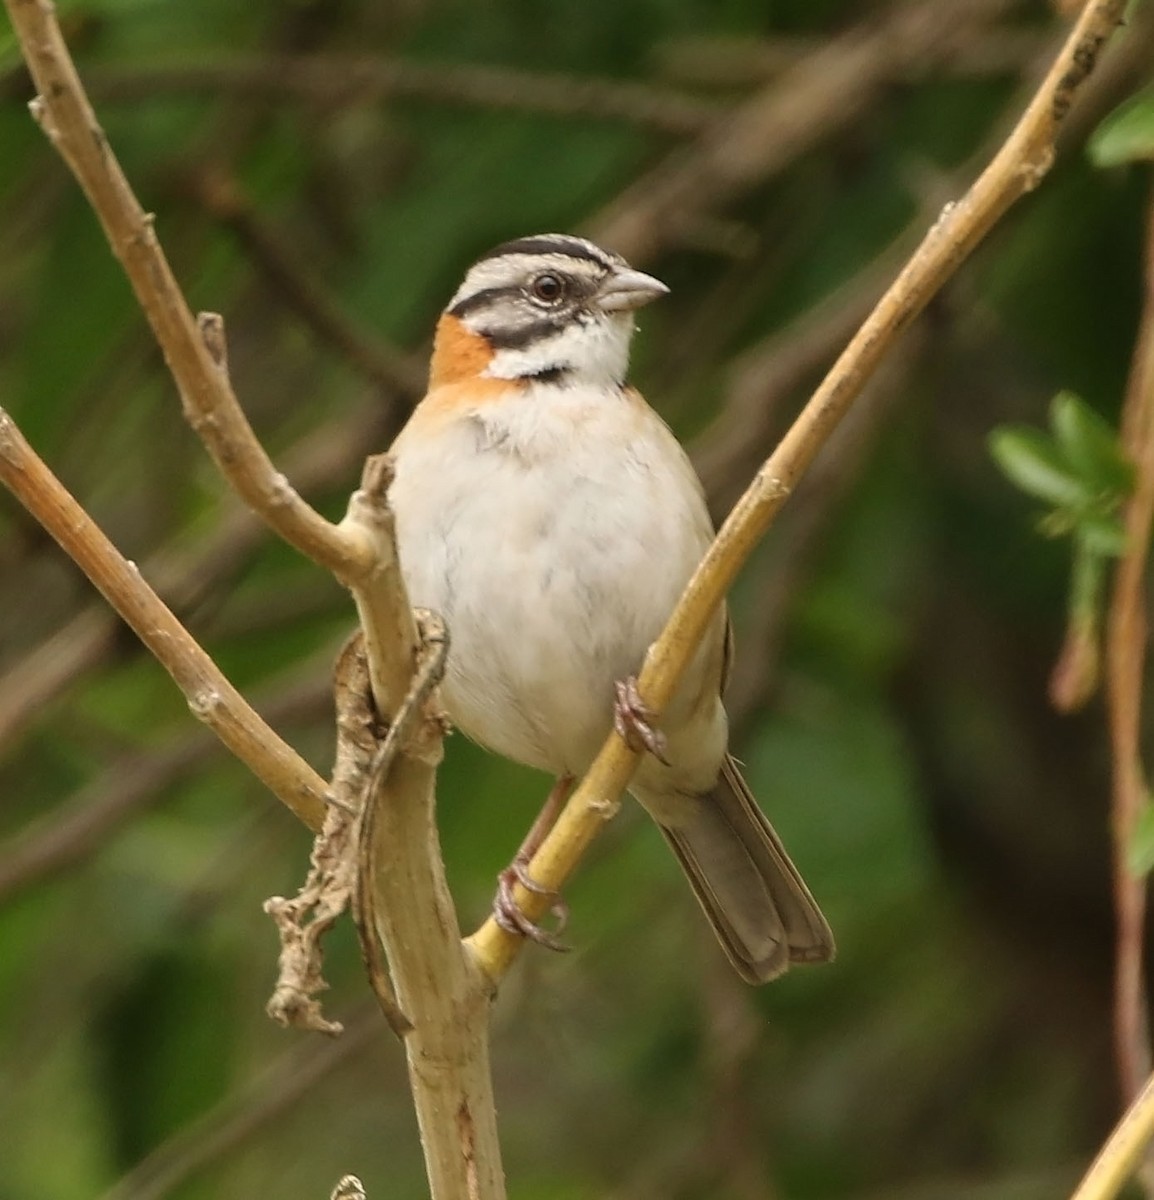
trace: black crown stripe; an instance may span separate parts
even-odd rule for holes
[[[578,238],[565,235],[540,235],[510,241],[498,246],[477,260],[481,262],[497,257],[518,254],[553,254],[596,263],[606,269],[612,269],[617,264],[607,253]]]

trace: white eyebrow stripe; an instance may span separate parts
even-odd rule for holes
[[[531,254],[517,252],[483,259],[470,269],[461,285],[450,301],[447,309],[450,313],[463,306],[467,311],[475,306],[471,302],[474,297],[488,291],[493,298],[499,298],[498,292],[508,296],[516,294],[531,275],[552,270],[565,275],[592,281],[601,279],[614,269],[584,258],[575,258],[563,253]]]

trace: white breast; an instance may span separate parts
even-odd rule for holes
[[[609,730],[614,681],[636,672],[712,536],[699,485],[685,455],[663,422],[633,394],[598,388],[537,383],[469,408],[437,403],[436,392],[420,407],[394,446],[396,477],[392,490],[402,564],[413,604],[441,612],[449,627],[450,647],[443,696],[451,717],[467,735],[508,757],[555,773],[583,771]],[[698,671],[716,671],[717,653],[700,656]]]

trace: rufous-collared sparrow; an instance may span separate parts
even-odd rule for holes
[[[634,677],[714,535],[701,488],[689,460],[668,427],[625,380],[635,310],[668,291],[659,281],[584,239],[550,233],[502,244],[472,266],[437,325],[428,392],[392,448],[396,471],[391,490],[401,562],[411,601],[443,615],[451,637],[441,698],[451,720],[471,738],[506,757],[567,779],[585,771],[612,727],[649,746],[629,789],[665,833],[728,957],[745,980],[763,983],[793,963],[829,960],[835,951],[829,926],[727,752],[728,730],[721,692],[729,652],[727,616],[719,611],[655,733],[636,694]],[[510,910],[507,888],[500,918],[530,933],[534,929]]]

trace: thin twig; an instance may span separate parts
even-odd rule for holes
[[[1139,817],[1150,800],[1141,755],[1141,713],[1147,642],[1145,574],[1154,515],[1154,198],[1147,208],[1144,302],[1122,416],[1122,447],[1136,467],[1136,486],[1123,511],[1128,550],[1118,563],[1106,630],[1107,696],[1113,765],[1114,898],[1117,926],[1115,970],[1115,1043],[1118,1069],[1124,1099],[1132,1099],[1151,1069],[1143,954],[1147,880],[1130,869],[1130,850]]]
[[[316,996],[328,987],[324,974],[323,940],[364,884],[357,877],[362,867],[359,851],[380,728],[368,687],[360,634],[347,641],[334,671],[334,693],[337,718],[337,743],[329,807],[322,830],[315,838],[306,881],[291,901],[275,895],[263,904],[276,925],[281,944],[277,983],[265,1010],[279,1024],[334,1035],[342,1033],[342,1026],[326,1017]],[[379,977],[369,976],[386,1020],[399,1038],[414,1027],[398,1006],[383,971]],[[397,753],[405,733],[395,721],[383,743]],[[351,686],[350,676],[354,662],[361,668],[356,680],[362,687]]]
[[[24,506],[38,519],[142,640],[184,693],[193,714],[207,725],[304,823],[318,829],[323,818],[326,783],[260,718],[140,575],[139,569],[125,559],[32,450],[7,413],[0,409],[0,479]]]
[[[116,159],[86,97],[47,0],[5,0],[39,93],[30,107],[43,130],[74,173],[99,218],[112,248],[122,265],[177,383],[188,421],[201,436],[221,470],[247,502],[296,547],[333,570],[347,568],[348,548],[333,532],[333,527],[305,504],[278,474],[242,414],[223,365],[206,344],[202,323],[195,321],[156,237],[152,217],[141,208]],[[217,318],[217,341],[224,340]]]
[[[1121,19],[1125,0],[1090,0],[1006,143],[964,197],[945,209],[907,265],[873,311],[731,513],[690,582],[658,641],[650,648],[638,683],[646,704],[658,715],[666,706],[684,669],[736,575],[813,459],[899,335],[1010,206],[1039,183],[1052,163],[1055,133],[1104,44]],[[615,814],[621,793],[637,765],[637,755],[618,737],[611,735],[529,866],[529,873],[546,893],[559,893],[602,825]],[[468,940],[486,974],[496,981],[506,972],[524,943],[490,919]],[[548,899],[517,885],[516,901],[530,919],[542,917]]]

